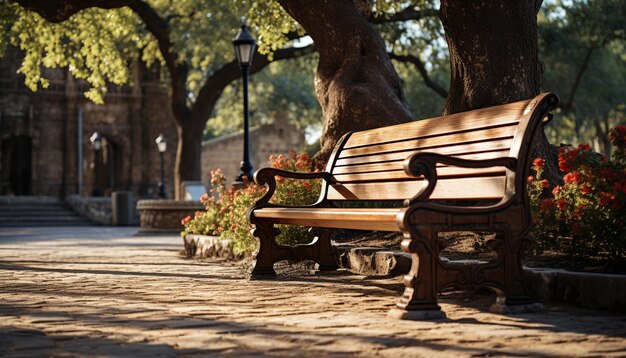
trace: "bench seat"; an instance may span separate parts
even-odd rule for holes
[[[316,227],[384,231],[400,231],[397,221],[398,214],[403,213],[406,208],[282,208],[266,207],[255,211],[255,217],[260,218],[273,218],[273,223]]]

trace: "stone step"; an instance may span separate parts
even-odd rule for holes
[[[45,204],[52,204],[56,203],[58,204],[62,204],[65,202],[57,197],[45,196],[0,196],[0,205],[5,204],[12,204],[29,203],[38,204],[36,203]]]
[[[19,221],[26,222],[35,223],[39,221],[53,221],[68,222],[85,221],[87,220],[77,215],[63,215],[65,216],[49,217],[43,218],[35,216],[25,216],[17,218],[13,217],[0,216],[0,222],[8,222]]]
[[[0,210],[0,217],[25,217],[29,216],[36,217],[51,217],[74,216],[78,216],[78,214],[73,211],[68,209],[54,210],[41,210],[37,209],[35,210],[10,210]]]
[[[56,221],[41,220],[43,221],[36,222],[12,221],[4,222],[0,221],[0,227],[4,228],[11,227],[74,227],[93,226],[99,224],[89,221],[85,220],[69,222],[61,221]]]
[[[17,205],[13,204],[0,204],[0,213],[5,212],[11,212],[18,211],[22,212],[27,211],[71,211],[71,209],[68,205],[63,203],[64,204],[45,205],[31,204],[25,205],[27,204],[21,204]]]
[[[54,226],[82,226],[95,225],[90,221],[80,216],[72,210],[70,206],[63,201],[55,197],[35,196],[0,196],[0,227],[31,227]]]

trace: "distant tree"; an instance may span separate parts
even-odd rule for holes
[[[613,0],[581,1],[565,2],[555,1],[546,3],[540,15],[540,46],[546,66],[546,71],[543,81],[543,88],[551,88],[562,95],[561,111],[562,115],[558,126],[551,126],[552,138],[561,142],[585,142],[594,143],[597,150],[609,154],[611,146],[608,137],[608,131],[615,124],[623,123],[626,116],[626,98],[623,93],[626,86],[626,52],[624,40],[626,39],[626,2]]]
[[[211,112],[225,87],[242,76],[234,55],[231,42],[240,23],[240,14],[246,10],[234,8],[231,3],[217,0],[199,2],[190,0],[169,1],[115,0],[55,0],[43,1],[19,0],[15,3],[0,0],[0,55],[8,42],[23,49],[26,57],[20,71],[26,75],[26,84],[33,89],[48,85],[41,71],[41,67],[67,67],[75,77],[84,79],[92,85],[86,96],[97,102],[102,101],[107,81],[120,84],[129,81],[128,70],[133,58],[141,57],[148,65],[158,60],[167,71],[170,105],[178,130],[178,144],[175,168],[175,192],[178,199],[181,181],[201,179],[200,161],[202,133]],[[279,48],[270,56],[257,54],[250,71],[255,73],[273,61],[301,56],[314,50],[310,46],[306,48]],[[107,10],[97,8],[117,8]]]
[[[315,132],[320,130],[323,120],[321,108],[315,97],[313,79],[314,65],[317,61],[317,56],[311,55],[291,60],[274,62],[255,75],[250,84],[250,97],[251,125],[257,125],[270,122],[277,117],[283,117],[303,130]],[[220,98],[212,115],[207,123],[205,138],[209,138],[232,132],[240,131],[242,127],[242,98],[241,83],[237,80],[227,87]]]

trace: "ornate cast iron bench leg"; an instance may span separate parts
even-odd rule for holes
[[[406,319],[416,319],[414,320],[445,318],[446,316],[437,303],[436,271],[437,257],[437,243],[431,226],[413,227],[409,231],[404,233],[404,239],[401,246],[403,251],[412,255],[412,264],[410,272],[404,278],[404,283],[406,287],[402,297],[396,308],[391,310],[390,316]]]
[[[250,275],[254,277],[275,276],[276,272],[273,268],[274,263],[283,260],[288,260],[292,262],[299,262],[305,260],[312,260],[319,264],[321,271],[337,270],[338,266],[335,250],[332,246],[330,238],[331,231],[326,229],[317,229],[315,228],[311,230],[316,236],[314,240],[308,244],[289,246],[284,246],[276,243],[275,238],[280,234],[280,230],[274,228],[273,224],[266,221],[255,221],[255,228],[253,235],[259,239],[259,247],[254,256],[256,260],[256,264]]]
[[[274,238],[279,234],[279,229],[274,228],[273,224],[266,222],[255,222],[255,228],[252,235],[259,239],[257,251],[254,254],[254,259],[257,261],[251,274],[254,277],[273,276],[277,275],[273,268],[274,261],[274,252],[277,245]]]
[[[521,263],[524,247],[524,240],[528,230],[516,230],[508,229],[496,235],[496,240],[501,240],[502,244],[497,251],[501,263],[500,268],[503,272],[503,290],[496,289],[496,302],[490,307],[490,311],[497,313],[506,314],[528,312],[535,312],[543,310],[543,305],[535,301],[529,293],[528,288],[523,277],[524,273]]]

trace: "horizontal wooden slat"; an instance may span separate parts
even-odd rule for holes
[[[384,182],[380,183],[351,183],[332,185],[329,188],[327,197],[331,200],[400,200],[410,198],[417,194],[423,186],[423,182],[418,180],[416,181]],[[438,180],[437,185],[430,199],[462,200],[465,199],[498,199],[504,196],[506,176],[496,176],[493,177],[459,178]]]
[[[349,139],[344,148],[349,148],[377,143],[387,142],[391,140],[398,140],[411,138],[416,136],[435,135],[460,131],[477,129],[482,126],[493,125],[499,125],[513,123],[517,123],[524,114],[524,110],[529,101],[522,101],[499,106],[490,107],[469,112],[461,113],[391,126],[358,132],[354,133]]]
[[[321,227],[343,228],[352,229],[390,231],[400,231],[396,219],[397,214],[405,209],[402,208],[369,208],[365,209],[353,208],[262,208],[254,211],[254,216],[258,218],[272,218],[274,223]]]
[[[341,166],[365,163],[380,162],[396,160],[403,160],[414,153],[423,152],[430,152],[448,155],[452,155],[462,153],[475,153],[496,150],[509,150],[512,142],[512,137],[508,137],[507,139],[503,139],[467,144],[454,145],[421,149],[417,150],[413,149],[391,152],[385,152],[362,156],[343,158],[336,161],[335,166]]]
[[[378,144],[349,149],[343,149],[338,158],[346,158],[358,155],[363,155],[388,152],[404,150],[412,150],[442,146],[462,144],[467,144],[478,141],[483,141],[497,139],[511,139],[517,128],[517,124],[513,125],[479,130],[451,135],[443,135],[435,137],[420,138],[415,136],[399,142],[394,142],[382,144]]]
[[[345,174],[334,175],[334,177],[337,181],[342,183],[360,181],[391,181],[411,179],[415,179],[414,177],[410,177],[402,170],[392,170],[394,171],[389,171],[369,173]],[[463,176],[497,175],[506,173],[502,167],[482,168],[469,169],[465,168],[443,166],[437,168],[438,177],[441,178],[456,176],[454,177]]]
[[[364,173],[369,172],[378,172],[396,170],[403,170],[403,165],[404,159],[382,163],[364,164],[344,166],[338,166],[334,168],[332,174]],[[485,159],[489,159],[503,157],[507,156],[509,151],[506,148],[505,150],[501,150],[482,153],[478,153],[463,155],[454,155],[458,158],[480,160]]]

